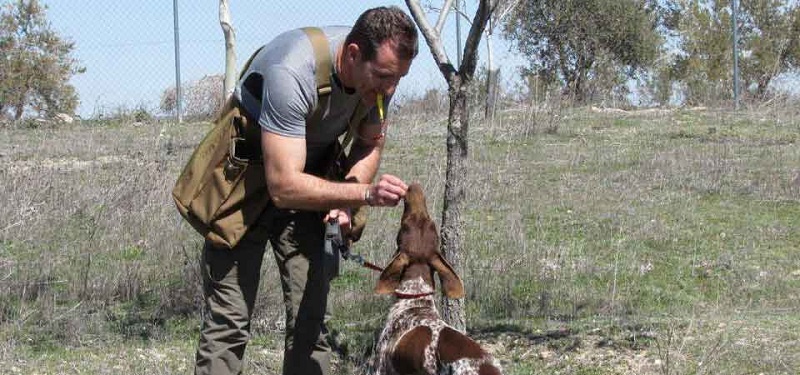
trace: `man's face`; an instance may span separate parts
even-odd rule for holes
[[[404,77],[409,71],[412,59],[400,59],[396,52],[396,42],[392,40],[387,40],[381,44],[377,50],[373,60],[369,61],[363,60],[360,53],[356,47],[353,71],[355,76],[356,90],[361,96],[365,104],[370,105],[375,105],[377,94],[392,95],[398,85],[400,78]]]

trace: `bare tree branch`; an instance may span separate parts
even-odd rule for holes
[[[446,0],[443,6],[436,24],[435,29],[437,34],[441,35],[442,30],[444,26],[446,19],[449,13],[452,8],[452,4],[453,0]]]
[[[521,0],[513,0],[511,3],[506,6],[500,14],[495,17],[495,23],[499,23],[513,10],[514,10]],[[498,3],[497,5],[498,7],[502,4]],[[492,13],[494,14],[498,10],[494,9],[496,10]]]
[[[488,20],[497,4],[497,0],[489,0],[487,1],[479,1],[479,5],[474,17],[463,52],[464,59],[458,71],[470,77],[474,74],[477,63],[477,50],[483,33],[486,27]]]
[[[430,49],[434,59],[440,70],[446,77],[452,73],[455,69],[449,59],[445,51],[441,41],[440,34],[433,29],[428,21],[424,12],[418,0],[406,0],[406,3],[412,14],[412,16],[419,27]]]

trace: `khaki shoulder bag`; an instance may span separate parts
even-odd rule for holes
[[[266,183],[265,172],[261,158],[260,126],[246,114],[237,100],[231,97],[225,105],[210,131],[197,147],[176,182],[172,195],[179,212],[195,229],[216,247],[232,249],[269,205],[271,200]],[[315,56],[318,103],[307,123],[320,121],[328,102],[331,90],[330,81],[332,66],[327,39],[319,28],[304,28],[313,45]],[[325,174],[341,180],[345,171],[343,161],[346,157],[344,149],[369,109],[360,104],[351,118],[344,144],[336,143],[333,151],[331,169]],[[258,51],[255,52],[244,66],[243,73],[247,70]],[[362,213],[359,220],[365,221]]]

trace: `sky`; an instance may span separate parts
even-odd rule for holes
[[[175,57],[173,0],[108,1],[86,0],[41,0],[48,8],[48,19],[59,34],[75,43],[73,55],[87,71],[71,79],[81,99],[77,113],[84,118],[123,109],[147,108],[154,111],[164,90],[175,85]],[[231,18],[236,31],[239,68],[255,49],[283,31],[304,26],[352,25],[361,12],[375,6],[396,5],[407,11],[405,1],[350,1],[314,0],[302,2],[294,0],[231,0]],[[224,70],[224,39],[219,23],[219,4],[217,0],[178,0],[181,82],[197,81],[207,75],[222,74]],[[419,94],[430,88],[443,88],[447,84],[436,67],[424,39],[420,36],[420,54],[413,64],[409,73],[398,88],[397,97]],[[502,65],[507,77],[524,61],[519,56],[509,51],[508,43],[495,36],[494,56],[496,64]],[[443,37],[448,56],[455,63],[455,20],[450,16]],[[485,65],[487,60],[485,38],[481,43],[479,64]],[[476,0],[466,0],[466,12],[472,17],[476,7]],[[462,20],[462,39],[468,34],[469,22]],[[433,25],[438,14],[431,13],[429,19]],[[437,5],[444,2],[432,1]]]

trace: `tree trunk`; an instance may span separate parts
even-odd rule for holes
[[[15,110],[14,119],[15,120],[17,121],[21,119],[24,113],[24,103],[20,103],[15,106]]]
[[[442,217],[441,240],[441,250],[446,259],[448,259],[457,274],[463,275],[464,245],[463,247],[464,227],[461,217],[462,208],[465,196],[465,187],[468,180],[468,137],[469,115],[466,98],[469,81],[464,81],[462,77],[457,74],[453,74],[448,78],[450,105],[450,110],[448,118],[448,128],[446,144],[447,154],[446,176]],[[443,319],[460,331],[466,331],[466,319],[463,299],[450,299],[443,296]]]
[[[231,22],[228,0],[220,0],[219,13],[220,24],[222,28],[225,39],[225,50],[226,54],[225,59],[225,71],[223,93],[223,102],[233,93],[237,79],[236,52],[236,42],[235,31]]]
[[[489,70],[488,69],[487,85],[485,117],[489,122],[494,122],[495,114],[497,107],[497,103],[499,99],[500,88],[499,86],[500,68],[494,68]]]
[[[767,91],[770,83],[771,81],[771,77],[764,75],[758,79],[757,86],[757,93],[759,100],[765,100],[767,95]]]
[[[477,49],[489,18],[496,6],[496,0],[480,0],[464,48],[463,59],[458,69],[453,66],[444,50],[439,29],[430,25],[418,0],[405,0],[413,16],[423,35],[440,70],[448,83],[450,103],[450,110],[448,118],[447,149],[447,163],[441,234],[441,248],[443,255],[447,258],[458,274],[463,275],[463,223],[461,219],[461,213],[465,195],[465,187],[468,180],[467,174],[468,152],[468,127],[469,113],[467,105],[467,89],[472,81],[477,63]],[[444,297],[442,304],[443,319],[458,330],[464,331],[466,327],[466,320],[463,300],[452,300]]]
[[[492,19],[490,18],[486,36],[487,52],[488,57],[487,60],[487,70],[486,97],[484,113],[484,119],[493,122],[496,106],[497,76],[497,72],[494,66],[493,49],[493,45],[492,40],[494,24]]]

